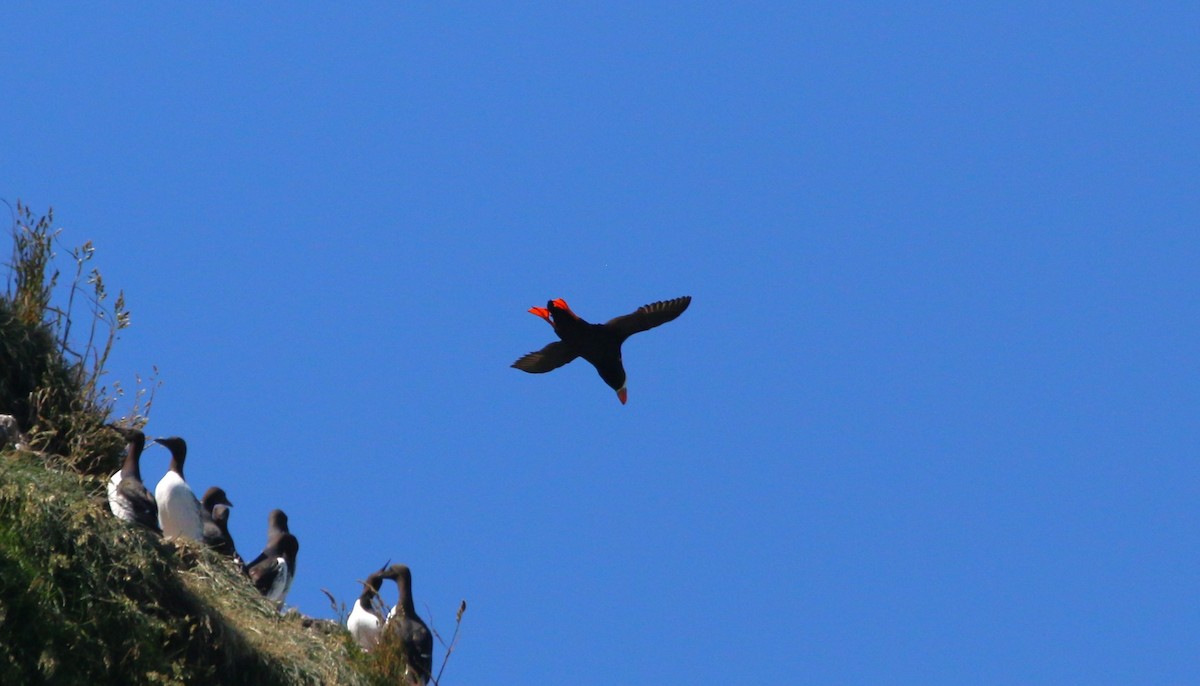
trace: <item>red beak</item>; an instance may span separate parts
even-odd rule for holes
[[[627,398],[627,389],[623,388],[617,391],[617,395],[620,401],[623,405],[626,404]]]

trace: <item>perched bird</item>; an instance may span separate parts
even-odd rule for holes
[[[220,537],[215,545],[209,544],[217,552],[229,557],[240,567],[244,566],[244,562],[236,550],[232,537],[228,530],[228,522],[230,511],[229,506],[222,504],[218,504],[213,507],[212,516],[212,521],[219,532]],[[208,531],[206,527],[206,544],[208,537]]]
[[[237,554],[233,541],[228,531],[228,524],[229,508],[233,506],[222,488],[214,486],[206,490],[200,500],[201,508],[200,512],[203,530],[203,542],[218,552],[234,559],[240,565],[244,564]]]
[[[416,613],[412,597],[412,581],[410,569],[404,564],[391,565],[383,574],[384,578],[395,580],[400,593],[397,603],[388,614],[387,623],[387,630],[397,632],[409,674],[416,677],[421,684],[427,684],[431,678],[432,662],[433,638],[427,626]]]
[[[545,308],[533,307],[528,311],[546,320],[561,340],[552,342],[538,351],[529,353],[513,363],[512,367],[531,373],[543,373],[551,371],[581,357],[593,365],[605,383],[615,390],[622,405],[627,401],[626,376],[622,361],[621,346],[629,336],[655,327],[677,318],[690,305],[691,297],[686,296],[642,306],[632,313],[614,318],[603,324],[591,324],[574,313],[563,299],[550,300]]]
[[[363,584],[364,590],[360,596],[355,602],[347,621],[347,627],[352,636],[364,651],[369,651],[378,644],[384,622],[384,618],[377,603],[378,593],[382,585],[387,564],[384,568],[369,575]]]
[[[267,598],[282,604],[290,590],[295,573],[295,562],[299,547],[296,537],[287,532],[269,542],[257,561],[248,566],[247,571],[256,589]]]
[[[268,516],[268,521],[267,544],[269,545],[284,534],[290,533],[288,526],[288,517],[281,509],[275,509],[270,512]],[[250,567],[263,561],[267,557],[266,548],[253,560],[244,566],[247,573]]]
[[[289,532],[287,515],[281,510],[275,509],[269,513],[267,544],[259,556],[245,566],[245,571],[251,578],[256,588],[265,596],[282,604],[290,588],[296,572],[296,559],[298,551],[298,540]]]
[[[125,455],[121,470],[113,474],[108,483],[107,488],[108,501],[113,514],[120,519],[142,525],[156,532],[160,532],[157,503],[142,481],[140,470],[140,457],[145,445],[145,436],[142,431],[135,429],[127,429],[113,426],[127,439]]]
[[[200,513],[201,507],[191,488],[185,481],[183,471],[187,451],[186,442],[180,437],[156,438],[155,442],[167,447],[171,454],[171,461],[167,472],[158,483],[155,490],[155,498],[158,504],[160,523],[165,537],[185,537],[199,542],[203,540],[203,524]]]

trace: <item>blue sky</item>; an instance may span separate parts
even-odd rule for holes
[[[160,368],[162,382],[147,431],[187,438],[192,485],[222,484],[235,504],[230,525],[242,553],[257,554],[270,508],[285,508],[302,545],[291,603],[307,614],[331,616],[321,587],[351,603],[362,577],[389,558],[413,566],[417,608],[447,634],[460,598],[470,604],[445,683],[1169,684],[1194,679],[1200,647],[1198,378],[1200,13],[1192,3],[953,4],[641,3],[478,3],[157,7],[28,3],[6,10],[0,121],[0,197],[54,209],[68,243],[92,240],[109,287],[124,289],[134,319],[111,359],[114,380]],[[681,294],[695,297],[684,316],[625,345],[630,402],[624,407],[584,362],[536,377],[507,366],[550,340],[551,330],[524,310],[558,296],[595,321]],[[167,467],[165,449],[143,458],[148,479]]]

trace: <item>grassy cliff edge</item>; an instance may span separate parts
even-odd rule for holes
[[[277,612],[273,604],[260,596],[232,562],[191,542],[165,542],[149,532],[115,519],[107,510],[101,480],[47,467],[41,455],[13,450],[0,455],[0,683],[293,684],[370,684],[360,653],[340,625]]]
[[[0,295],[0,414],[12,415],[24,434],[20,441],[0,437],[0,684],[351,684],[396,683],[384,677],[379,660],[360,651],[340,623],[277,612],[274,604],[261,597],[235,564],[196,543],[168,541],[112,516],[105,497],[105,478],[119,469],[123,439],[105,425],[113,421],[113,407],[123,393],[118,384],[106,388],[104,363],[119,331],[130,324],[121,293],[110,301],[99,273],[88,265],[93,253],[90,243],[65,251],[75,262],[64,271],[75,276],[63,296],[56,250],[62,250],[51,214],[38,218],[18,202],[12,230],[13,246],[6,291]],[[126,426],[144,426],[153,394],[139,388],[131,409],[119,420]]]

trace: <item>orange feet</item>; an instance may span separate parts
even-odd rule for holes
[[[551,319],[551,315],[549,310],[545,308],[535,306],[530,308],[528,311],[533,314],[542,318],[553,327],[553,323]]]
[[[563,298],[559,298],[552,301],[551,300],[551,304],[557,308],[563,310],[567,313],[574,318],[578,319],[579,317],[571,310],[569,306]]]

